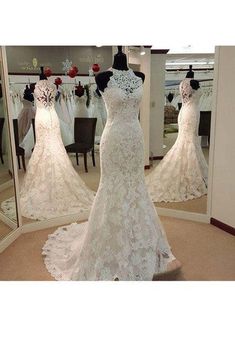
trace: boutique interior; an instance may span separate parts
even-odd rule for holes
[[[182,96],[180,90],[180,84],[190,71],[200,86],[200,96],[198,100],[199,112],[197,128],[197,140],[205,162],[206,176],[202,178],[204,187],[200,193],[190,194],[185,193],[183,197],[156,197],[153,202],[164,226],[171,245],[182,264],[182,270],[176,280],[235,280],[235,211],[234,207],[235,193],[234,173],[235,169],[235,135],[233,131],[235,123],[235,97],[233,93],[235,66],[235,46],[225,47],[217,46],[209,52],[191,52],[187,50],[175,53],[168,49],[155,49],[150,46],[123,46],[122,51],[126,54],[129,68],[145,74],[143,93],[139,114],[139,119],[144,139],[144,168],[146,177],[151,174],[147,183],[152,195],[156,169],[179,141],[179,114],[182,107]],[[89,189],[96,193],[100,180],[100,143],[107,119],[107,108],[97,86],[95,78],[100,73],[112,67],[114,54],[118,52],[116,46],[1,46],[0,69],[1,80],[0,103],[0,273],[0,280],[53,280],[43,264],[41,249],[47,237],[56,227],[74,222],[87,221],[90,212],[77,213],[72,207],[64,208],[62,214],[50,213],[36,210],[30,214],[25,211],[26,189],[22,198],[22,187],[37,140],[35,132],[36,109],[33,91],[42,74],[56,86],[55,110],[59,119],[61,135],[64,147],[75,170]],[[83,126],[82,142],[92,143],[88,150],[74,148],[79,126],[75,121],[80,118],[95,121],[93,125],[87,124]],[[34,195],[43,188],[37,178],[40,174],[40,170],[29,178],[39,183],[34,185]],[[176,165],[170,184],[181,179]],[[196,175],[192,168],[191,177]],[[167,169],[173,160],[169,159]],[[164,190],[165,177],[162,181]],[[185,158],[190,155],[185,153]]]

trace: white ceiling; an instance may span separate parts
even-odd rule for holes
[[[212,53],[201,54],[197,53],[197,54],[193,53],[189,54],[169,54],[169,51],[166,57],[166,68],[169,69],[175,69],[173,68],[181,69],[188,68],[190,64],[194,66],[192,67],[203,68],[213,68],[214,64],[214,54]]]

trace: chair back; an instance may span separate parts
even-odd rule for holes
[[[19,148],[19,140],[18,125],[18,119],[13,119],[13,123],[14,135],[15,145],[17,151],[17,148]]]
[[[0,118],[0,150],[2,147],[2,143],[3,129],[4,124],[5,120],[5,118]]]
[[[34,143],[36,143],[36,138],[35,125],[35,118],[32,118],[32,123],[34,138]]]
[[[208,136],[210,137],[211,118],[211,111],[200,111],[200,117],[198,133],[199,136]]]
[[[90,148],[94,147],[95,137],[95,132],[96,128],[97,118],[90,118],[76,117],[74,123],[74,137],[75,143],[80,143],[85,144]]]

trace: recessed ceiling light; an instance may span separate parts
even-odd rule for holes
[[[141,46],[140,51],[140,55],[145,55],[145,50],[144,46]]]

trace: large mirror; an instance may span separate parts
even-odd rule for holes
[[[77,220],[87,219],[94,198],[94,194],[98,187],[100,175],[99,154],[99,146],[101,137],[106,121],[106,109],[101,95],[97,89],[95,81],[95,75],[98,71],[108,69],[112,62],[112,47],[75,47],[25,46],[11,47],[6,47],[8,67],[10,102],[13,121],[20,194],[20,205],[23,225],[57,218],[62,216],[75,215]],[[36,83],[40,80],[46,79],[52,86],[46,90],[51,91],[52,101],[50,105],[40,99],[39,91],[43,92],[43,87],[37,87]]]
[[[195,213],[203,214],[207,214],[207,198],[208,176],[209,153],[210,143],[210,127],[212,104],[213,76],[214,66],[214,54],[171,54],[167,53],[165,56],[165,74],[163,131],[162,136],[162,152],[158,158],[153,158],[151,162],[152,166],[150,170],[151,190],[152,195],[154,196],[157,207],[179,210]],[[151,70],[151,74],[159,70],[153,68]],[[159,120],[160,125],[163,121]]]
[[[12,149],[10,140],[9,123],[7,107],[6,102],[6,95],[3,72],[2,61],[0,58],[0,240],[4,239],[7,236],[14,230],[18,227],[18,222],[16,208],[16,202],[15,185],[13,164],[12,153]]]
[[[106,122],[107,114],[103,99],[96,86],[95,75],[100,71],[107,70],[112,64],[114,48],[110,46],[97,47],[93,46],[17,46],[8,46],[6,50],[7,56],[11,115],[13,124],[20,193],[19,199],[23,225],[70,215],[74,215],[76,220],[87,219],[100,179],[99,150],[101,136]],[[157,207],[172,209],[202,214],[207,214],[207,183],[210,140],[210,126],[213,78],[214,54],[174,54],[166,53],[154,62],[150,46],[146,46],[149,51],[149,58],[145,58],[142,47],[124,47],[129,59],[131,68],[136,71],[142,71],[146,73],[144,108],[147,111],[150,104],[150,127],[146,128],[148,117],[143,113],[140,117],[146,145],[150,134],[157,152],[152,153],[150,143],[150,169],[146,170],[146,176],[150,177],[148,184],[151,190],[154,185],[170,192],[170,187],[176,183],[174,190],[186,196],[178,198],[161,196],[160,200],[153,199]],[[184,142],[184,151],[175,149],[179,141],[179,114],[184,118],[194,113],[194,142]],[[172,157],[185,157],[184,169],[179,168],[181,161],[168,160],[166,167],[156,179],[151,174],[161,168],[171,152]],[[184,110],[188,103],[182,101],[182,92],[180,85],[182,81],[189,85],[188,96],[191,108]],[[12,220],[14,211],[9,208],[13,205],[13,195],[6,197]],[[148,83],[150,77],[150,102],[146,99]],[[186,180],[190,183],[180,184],[186,170]],[[197,187],[191,182],[191,177],[198,178]],[[165,181],[165,175],[170,167],[171,172]],[[43,80],[50,84],[46,89]],[[152,121],[151,109],[155,115]],[[194,74],[188,77],[189,70]]]

